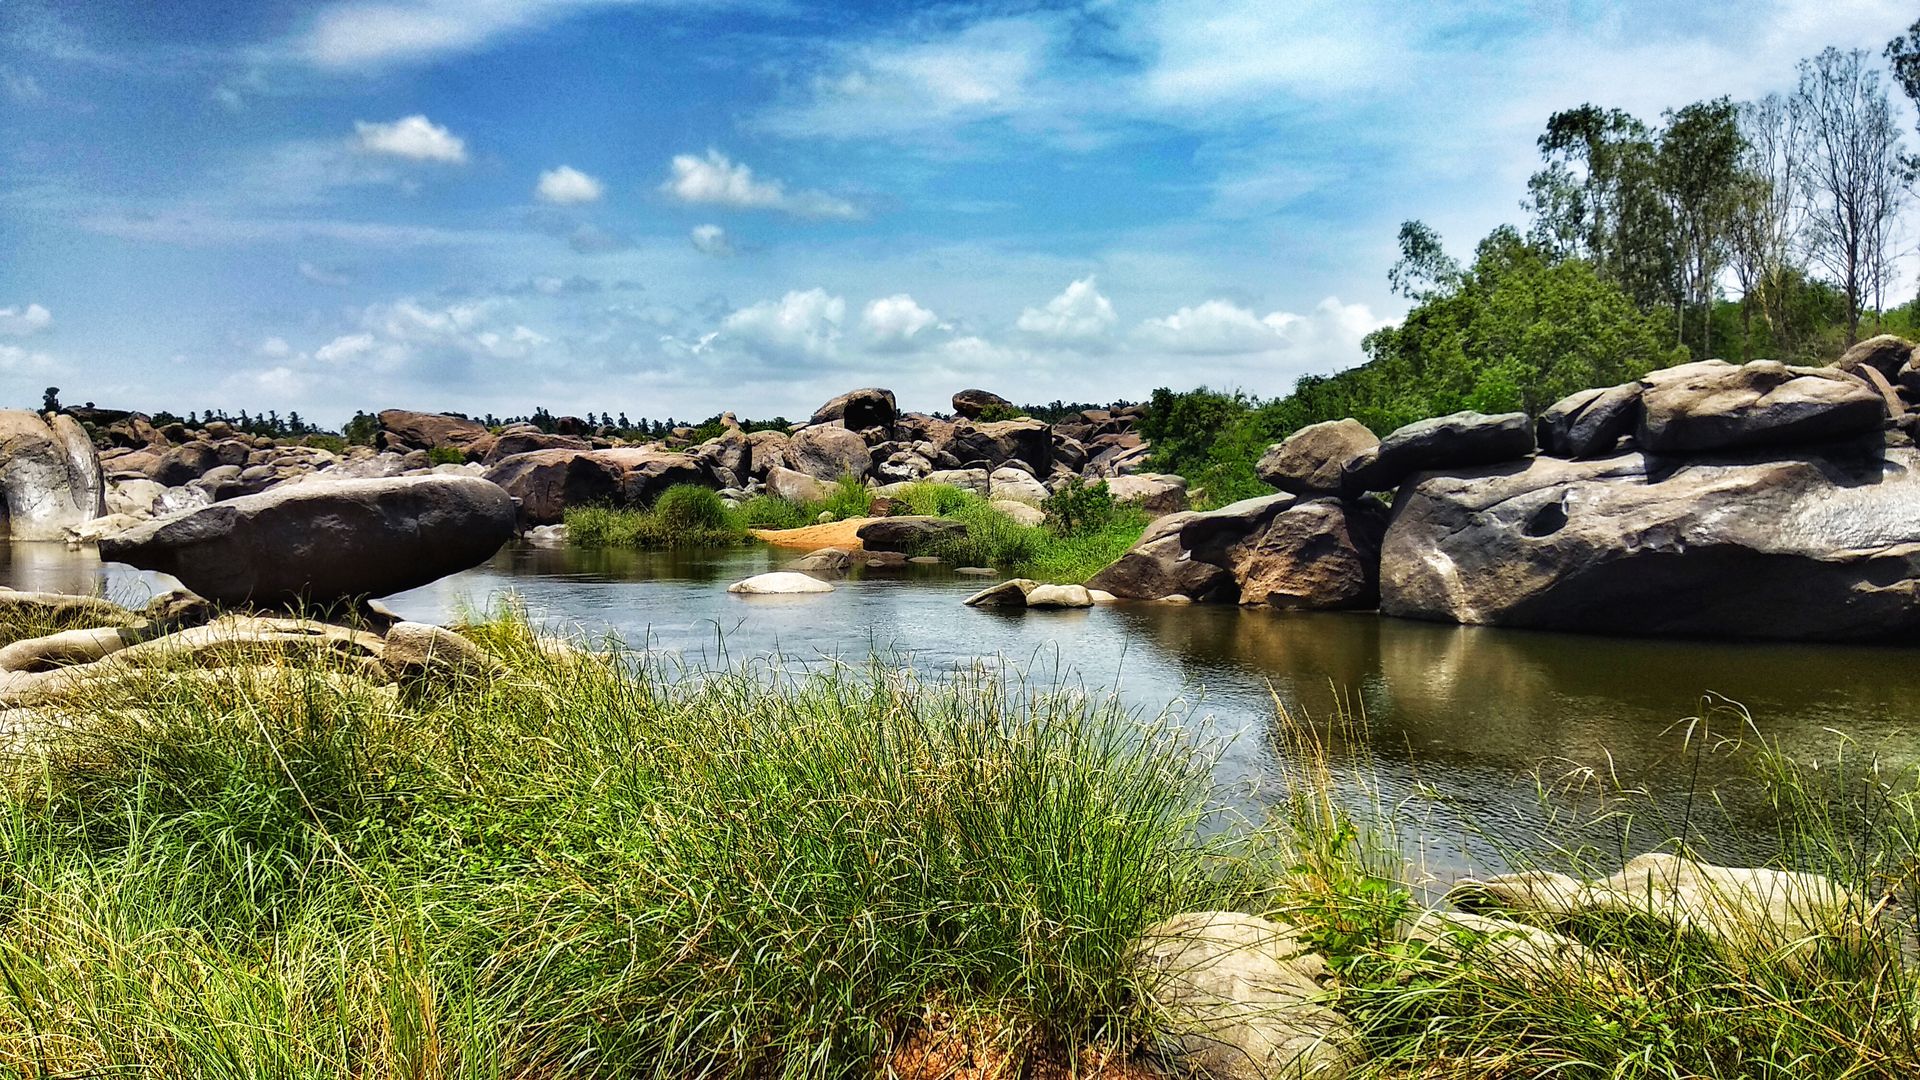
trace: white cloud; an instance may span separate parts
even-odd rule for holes
[[[467,162],[467,156],[464,141],[444,127],[431,122],[422,114],[416,114],[391,122],[355,121],[359,145],[363,151],[413,160],[457,164]]]
[[[5,67],[0,67],[0,89],[4,90],[7,96],[19,103],[33,103],[46,99],[46,92],[33,75]]]
[[[372,355],[376,349],[375,339],[371,333],[357,333],[339,336],[314,351],[315,360],[328,364],[340,364],[355,361]]]
[[[805,218],[853,219],[862,215],[851,202],[817,191],[788,192],[781,181],[756,178],[748,165],[734,162],[716,149],[709,149],[704,157],[688,154],[676,155],[671,161],[672,177],[662,184],[661,190],[681,202],[777,211]]]
[[[23,337],[45,330],[52,324],[52,316],[48,309],[37,303],[30,303],[22,307],[10,307],[0,308],[0,335]]]
[[[618,0],[351,0],[326,7],[314,20],[297,47],[307,60],[321,67],[339,68],[422,61],[435,57],[478,49],[501,36],[554,21],[573,11],[609,4]]]
[[[1108,339],[1118,318],[1110,301],[1098,291],[1094,277],[1089,277],[1075,281],[1043,307],[1025,309],[1017,321],[1017,328],[1024,333],[1047,343],[1081,347],[1099,345]]]
[[[536,197],[545,202],[562,205],[578,205],[597,201],[603,196],[603,185],[598,179],[566,165],[561,165],[554,169],[545,171],[540,175],[536,188]]]
[[[725,229],[716,224],[703,224],[694,227],[689,234],[690,241],[696,249],[706,254],[718,257],[730,256],[736,252]]]
[[[353,279],[352,275],[341,269],[324,267],[308,261],[303,260],[298,263],[298,271],[300,276],[315,283],[335,287],[343,287],[352,283]]]
[[[40,371],[50,369],[55,366],[51,357],[44,352],[30,351],[18,346],[0,344],[0,370]]]
[[[292,356],[294,351],[287,341],[283,338],[275,336],[264,339],[256,346],[255,351],[258,356],[271,359],[282,359]]]
[[[1149,102],[1184,108],[1205,108],[1285,94],[1308,97],[1348,96],[1394,77],[1413,52],[1395,30],[1403,21],[1376,19],[1363,5],[1344,0],[1276,4],[1262,0],[1171,0],[1141,9],[1140,22],[1154,60],[1142,82]]]
[[[1190,356],[1244,356],[1286,351],[1311,355],[1311,361],[1342,369],[1361,362],[1360,339],[1386,323],[1362,303],[1344,303],[1336,297],[1327,297],[1306,315],[1278,310],[1264,316],[1219,298],[1181,309],[1168,316],[1145,320],[1134,333],[1142,348]]]
[[[789,291],[778,301],[764,301],[733,312],[722,321],[719,340],[739,344],[763,356],[776,357],[797,355],[816,359],[832,357],[836,354],[846,307],[844,299],[819,288],[803,291]]]
[[[870,301],[864,309],[861,322],[863,333],[870,347],[878,351],[909,351],[926,345],[933,336],[930,331],[950,328],[931,311],[921,306],[908,294],[903,293]]]

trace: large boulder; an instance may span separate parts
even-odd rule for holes
[[[981,389],[964,389],[952,395],[951,404],[956,415],[970,420],[977,419],[989,409],[1012,410],[1014,406],[1011,401],[997,394]]]
[[[1582,462],[1540,456],[1522,469],[1492,468],[1455,475],[1430,475],[1402,488],[1382,547],[1381,608],[1385,614],[1444,621],[1625,634],[1806,639],[1902,640],[1920,626],[1920,451],[1888,447],[1883,456],[1771,452],[1731,454],[1676,463],[1632,452]]]
[[[749,455],[748,472],[753,478],[764,478],[774,467],[784,467],[787,459],[786,454],[790,436],[782,431],[764,430],[746,434]]]
[[[898,415],[896,400],[892,391],[881,388],[863,388],[837,396],[816,410],[809,422],[815,426],[838,421],[850,430],[859,431],[877,427],[891,429]]]
[[[621,470],[590,452],[557,449],[527,452],[502,460],[487,471],[485,479],[503,488],[518,503],[520,520],[529,525],[549,525],[561,522],[567,507],[619,503],[622,498]]]
[[[305,603],[326,604],[352,597],[383,596],[417,587],[486,561],[513,534],[514,510],[506,491],[485,479],[462,476],[426,476],[372,480],[314,479],[157,520],[101,541],[101,558],[173,575],[190,590],[217,603],[283,606]]]
[[[960,535],[965,532],[965,525],[958,521],[930,516],[905,515],[895,517],[877,518],[859,527],[856,534],[864,548],[869,551],[897,552],[911,554],[943,538]]]
[[[1387,491],[1397,487],[1407,478],[1419,472],[1465,469],[1524,458],[1535,451],[1534,423],[1524,412],[1490,415],[1467,411],[1415,422],[1393,431],[1371,452],[1361,454],[1349,463],[1343,479],[1349,491]]]
[[[801,505],[825,501],[832,492],[830,486],[807,474],[775,465],[765,476],[766,491],[778,498]]]
[[[1186,479],[1175,474],[1143,473],[1110,478],[1104,481],[1114,502],[1138,507],[1155,516],[1161,516],[1187,510],[1189,505]]]
[[[13,540],[40,541],[64,539],[65,531],[104,513],[105,482],[92,440],[78,422],[64,415],[56,415],[50,424],[35,413],[22,410],[0,410],[0,495],[4,495],[4,536]]]
[[[1307,425],[1269,448],[1256,465],[1256,474],[1260,480],[1282,491],[1301,495],[1340,494],[1346,490],[1344,472],[1353,461],[1380,445],[1380,439],[1357,420],[1349,418]]]
[[[375,442],[378,448],[403,452],[444,447],[464,450],[474,443],[487,437],[489,433],[484,425],[461,416],[396,409],[382,410],[377,416],[378,426]]]
[[[1226,551],[1226,564],[1238,586],[1240,604],[1309,609],[1371,608],[1377,603],[1379,554],[1387,516],[1385,508],[1376,502],[1320,498],[1292,503]]]
[[[837,424],[825,423],[804,428],[792,436],[785,450],[786,467],[829,483],[845,476],[863,480],[871,467],[871,459],[866,442],[859,434]]]
[[[1914,342],[1889,334],[1883,334],[1859,342],[1848,348],[1830,367],[1856,375],[1862,368],[1871,368],[1890,381],[1898,378],[1899,372],[1914,358],[1916,347]]]
[[[1052,442],[1051,429],[1041,421],[1033,419],[1012,420],[982,423],[963,421],[954,424],[949,441],[942,448],[968,467],[983,462],[989,468],[996,468],[1012,461],[1024,461],[1037,475],[1049,472]]]
[[[1088,587],[1129,599],[1154,600],[1177,596],[1198,600],[1210,598],[1233,589],[1232,575],[1225,567],[1193,559],[1180,542],[1181,526],[1198,515],[1189,512],[1170,515],[1151,524],[1133,548],[1089,579]]]
[[[1221,911],[1179,915],[1147,930],[1135,954],[1142,991],[1157,1017],[1165,1024],[1180,1075],[1202,1075],[1217,1080],[1340,1080],[1359,1062],[1360,1037],[1354,1025],[1331,1007],[1333,975],[1324,958],[1313,952],[1287,925],[1255,916]]]
[[[1775,361],[1754,361],[1741,366],[1710,359],[1657,371],[1643,378],[1642,405],[1638,438],[1641,448],[1659,454],[1691,454],[1738,447],[1787,445],[1842,440],[1881,429],[1887,413],[1879,394],[1860,380],[1835,369],[1791,367]]]
[[[1638,423],[1642,385],[1637,381],[1608,388],[1594,388],[1577,392],[1557,402],[1542,414],[1536,426],[1537,439],[1543,452],[1564,457],[1590,457],[1614,451],[1621,437],[1633,433]]]
[[[1000,467],[990,474],[990,499],[1022,502],[1037,506],[1045,501],[1051,495],[1047,487],[1027,471],[1012,467]]]
[[[620,485],[619,501],[622,505],[640,507],[649,506],[670,487],[686,485],[714,488],[719,487],[710,471],[698,460],[686,454],[669,452],[647,447],[625,447],[595,450],[590,456],[614,469]]]
[[[524,432],[505,433],[489,440],[485,453],[480,458],[482,464],[491,466],[515,455],[541,450],[587,450],[591,448],[586,440],[577,437],[531,431]]]

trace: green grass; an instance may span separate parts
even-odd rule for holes
[[[344,677],[344,661],[319,651],[266,677],[156,670],[90,689],[32,754],[9,759],[0,814],[0,1074],[255,1077],[863,1076],[929,1006],[989,1017],[1059,1044],[1127,1044],[1148,1034],[1126,970],[1128,946],[1147,924],[1179,911],[1231,903],[1239,895],[1215,869],[1227,846],[1195,832],[1211,797],[1207,760],[1164,728],[1075,692],[1016,694],[989,675],[928,682],[879,665],[798,675],[762,666],[717,672],[674,672],[633,658],[544,647],[521,622],[505,618],[472,631],[507,661],[511,676],[404,695]]]
[[[928,514],[960,521],[967,527],[963,535],[943,540],[922,552],[957,566],[991,566],[1015,575],[1057,583],[1081,583],[1133,546],[1149,519],[1142,511],[1105,501],[1103,484],[1084,489],[1099,494],[1090,511],[1067,516],[1050,510],[1049,522],[1039,526],[1021,525],[967,489],[923,483],[910,485],[895,497],[895,513]],[[749,528],[783,529],[814,524],[823,512],[838,520],[867,515],[873,493],[858,482],[844,477],[823,501],[803,505],[762,494],[731,510],[711,491],[693,486],[672,487],[651,509],[569,508],[565,516],[569,542],[578,546],[659,548],[733,545],[747,541]]]

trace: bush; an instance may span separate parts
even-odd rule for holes
[[[802,527],[813,523],[817,513],[810,515],[807,507],[772,495],[762,494],[746,500],[737,511],[746,527],[762,529],[785,529]]]
[[[867,516],[874,496],[862,481],[843,475],[832,486],[826,499],[812,508],[816,519],[821,512],[830,513],[835,521]]]
[[[642,510],[596,506],[568,508],[564,517],[570,544],[591,548],[614,547],[661,548],[730,546],[748,541],[746,516],[729,509],[714,491],[694,485],[676,485],[661,494],[652,507]]]
[[[448,464],[463,464],[466,459],[464,451],[458,448],[452,447],[435,446],[430,448],[426,451],[429,461],[435,465]]]

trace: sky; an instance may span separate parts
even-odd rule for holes
[[[356,410],[396,407],[498,414],[608,412],[650,417],[799,416],[846,388],[886,385],[908,409],[944,409],[953,390],[978,385],[1022,402],[1141,400],[1156,386],[1236,388],[1264,396],[1362,361],[1361,338],[1405,313],[1385,282],[1400,221],[1425,219],[1461,255],[1498,223],[1515,222],[1547,115],[1590,100],[1657,121],[1661,110],[1724,94],[1741,100],[1792,87],[1795,61],[1828,45],[1878,50],[1920,12],[1883,0],[1758,0],[1744,4],[1150,0],[1036,4],[799,3],[776,0],[0,0],[0,405],[33,406],[52,384],[67,402],[150,410],[292,411],[333,426]]]

